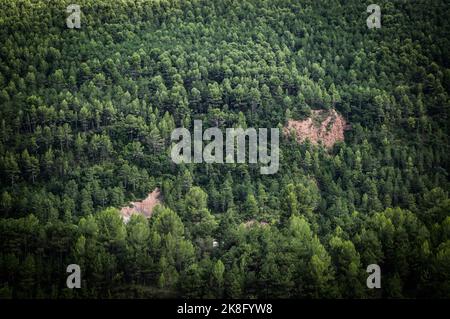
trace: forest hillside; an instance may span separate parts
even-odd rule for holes
[[[81,10],[80,28],[67,28],[67,1],[0,1],[0,298],[411,298],[450,297],[450,201],[449,197],[450,49],[448,0],[376,1],[381,9],[381,28],[367,28],[369,2],[357,0],[182,0],[138,1],[76,0]],[[335,120],[326,122],[314,139],[280,133],[279,171],[272,175],[260,175],[259,164],[175,164],[170,158],[171,132],[180,126],[192,131],[194,120],[202,120],[204,127],[233,128],[285,128],[306,121],[320,128],[327,113]],[[158,188],[158,204],[147,214],[131,214],[125,223],[119,211],[131,202],[140,202]],[[66,267],[75,263],[81,268],[81,289],[68,289]],[[367,266],[379,264],[382,276],[380,289],[366,287]],[[343,129],[331,144],[323,140],[337,119]]]

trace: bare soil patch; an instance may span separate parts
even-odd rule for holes
[[[312,110],[312,113],[310,117],[304,120],[298,121],[289,119],[287,124],[284,128],[284,134],[289,135],[293,131],[297,141],[301,143],[308,139],[314,144],[319,144],[320,141],[326,148],[331,148],[337,141],[344,141],[344,131],[351,127],[346,122],[344,118],[333,109],[329,110]]]
[[[148,195],[144,200],[130,203],[129,206],[123,207],[121,208],[120,213],[125,222],[128,222],[133,214],[140,214],[146,217],[146,218],[150,218],[153,212],[155,206],[161,203],[161,194],[159,188],[155,188],[154,192],[149,193]]]

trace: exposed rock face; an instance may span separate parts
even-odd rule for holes
[[[124,222],[128,222],[132,214],[139,214],[143,215],[148,218],[151,217],[154,207],[161,202],[160,199],[160,191],[157,187],[154,191],[148,194],[147,198],[139,202],[131,202],[129,206],[121,208],[120,213],[124,221]]]
[[[289,120],[287,124],[284,128],[284,134],[289,135],[293,130],[298,142],[304,142],[307,138],[314,144],[318,144],[320,140],[326,148],[331,148],[338,141],[344,141],[344,131],[350,128],[349,127],[344,118],[333,109],[329,110],[312,110],[311,117],[301,121]]]

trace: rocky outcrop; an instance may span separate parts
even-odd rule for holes
[[[297,141],[301,143],[308,139],[314,144],[319,144],[320,141],[326,148],[331,148],[337,141],[344,141],[344,131],[350,128],[348,126],[344,118],[333,109],[329,110],[312,110],[312,113],[310,117],[304,120],[298,121],[289,119],[287,124],[284,128],[284,134],[288,135],[292,133],[295,135]]]
[[[140,214],[148,218],[150,218],[153,212],[154,207],[161,202],[160,199],[161,193],[160,195],[160,191],[157,187],[153,192],[149,193],[147,197],[143,200],[139,202],[131,202],[129,206],[123,207],[121,208],[120,213],[124,221],[124,222],[128,222],[133,214]]]

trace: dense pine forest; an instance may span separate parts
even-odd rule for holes
[[[369,29],[366,23],[369,1],[351,0],[75,0],[81,9],[81,27],[71,29],[66,26],[68,1],[0,0],[0,298],[450,298],[450,201],[449,197],[450,49],[450,4],[444,0],[373,0],[381,7],[381,28]],[[344,139],[330,148],[307,141],[300,143],[289,134],[280,136],[280,170],[274,175],[261,175],[258,164],[176,164],[170,159],[171,133],[177,126],[191,129],[198,118],[207,126],[283,128],[289,119],[304,120],[315,110],[336,110],[350,124]],[[118,212],[131,201],[140,200],[157,188],[161,190],[161,202],[149,218],[136,214],[125,224]],[[79,264],[82,276],[81,289],[69,289],[66,285],[68,264]],[[366,266],[377,263],[381,270],[381,289],[368,289]]]

